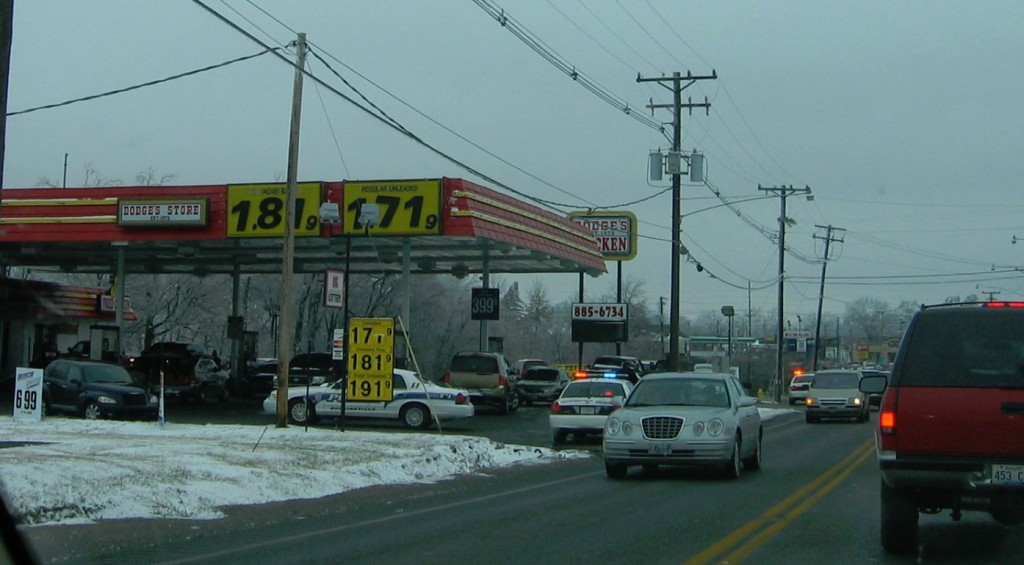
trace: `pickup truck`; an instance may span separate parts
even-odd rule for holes
[[[206,354],[202,346],[194,343],[158,342],[143,350],[141,354],[127,359],[126,368],[136,381],[141,383],[154,393],[159,393],[162,385],[164,395],[169,398],[202,402],[209,398],[215,398],[221,403],[226,403],[229,398],[229,373],[223,369],[213,356]]]
[[[510,414],[516,411],[521,403],[520,392],[517,385],[518,377],[514,373],[511,363],[502,354],[485,352],[462,352],[454,355],[449,364],[448,372],[441,379],[443,384],[459,389],[466,389],[469,393],[470,401],[475,405],[487,405],[496,407],[502,414]]]

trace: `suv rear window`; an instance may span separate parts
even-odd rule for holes
[[[1024,388],[1024,309],[1009,309],[999,310],[983,308],[957,307],[921,311],[909,330],[899,377],[899,386],[975,387],[988,388]]]
[[[499,373],[497,358],[488,356],[457,356],[452,359],[450,367],[450,371],[455,372],[463,372],[487,374]]]
[[[532,368],[525,371],[523,378],[525,380],[540,381],[556,381],[559,375],[558,370],[549,368]]]

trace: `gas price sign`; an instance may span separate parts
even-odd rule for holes
[[[394,364],[394,318],[350,318],[347,343],[348,363],[347,389],[348,399],[354,401],[369,401],[388,402],[393,399],[392,383]]]
[[[267,237],[283,237],[285,233],[285,211],[288,195],[287,185],[282,183],[270,184],[228,185],[227,202],[228,210],[227,237],[232,238]],[[296,188],[294,219],[294,235],[299,236],[314,236],[320,234],[319,209],[321,202],[321,183],[299,183]]]

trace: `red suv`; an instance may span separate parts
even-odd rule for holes
[[[882,394],[876,440],[881,479],[881,544],[887,552],[914,552],[917,548],[919,512],[934,514],[949,510],[954,521],[960,519],[963,511],[984,511],[1006,526],[1024,522],[1024,302],[991,302],[926,306],[914,315],[904,335],[887,387],[884,376],[865,376],[861,381],[861,391]]]

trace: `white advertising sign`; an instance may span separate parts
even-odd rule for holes
[[[13,415],[13,420],[40,421],[42,416],[42,392],[43,370],[39,369],[17,367],[16,372],[16,384]]]
[[[343,293],[344,279],[344,271],[336,270],[328,270],[325,272],[324,293],[324,303],[325,307],[340,308],[344,308],[344,297]]]

